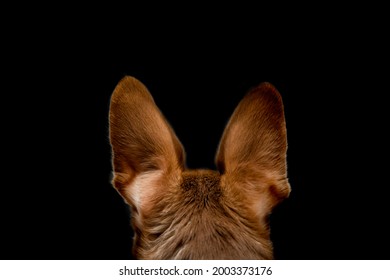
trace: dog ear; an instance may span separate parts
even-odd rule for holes
[[[217,152],[216,161],[217,166],[224,179],[226,186],[240,192],[244,190],[259,216],[265,216],[281,200],[287,197],[290,192],[290,187],[287,179],[286,160],[287,143],[284,111],[281,97],[277,90],[269,83],[262,83],[247,94],[236,108],[224,132]]]
[[[118,84],[114,90],[111,99],[109,118],[110,130],[110,142],[112,147],[114,174],[113,184],[126,201],[137,211],[141,208],[147,208],[149,202],[153,201],[163,185],[162,181],[166,180],[183,170],[185,157],[183,147],[173,131],[157,107],[152,97],[145,86],[135,78],[126,75]]]

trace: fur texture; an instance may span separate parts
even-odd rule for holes
[[[185,165],[185,156],[183,147],[171,128],[157,107],[145,86],[135,78],[127,76],[120,81],[115,89],[111,98],[110,115],[110,139],[112,148],[114,173],[113,185],[132,208],[132,222],[135,233],[133,250],[136,257],[140,259],[273,259],[272,246],[267,219],[273,207],[288,196],[290,192],[286,168],[286,154],[287,146],[285,121],[281,97],[275,88],[269,83],[263,83],[249,92],[240,103],[233,114],[223,134],[216,157],[218,171],[206,170],[186,170]]]

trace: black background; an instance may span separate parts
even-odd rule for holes
[[[7,73],[3,78],[6,85],[2,106],[3,118],[4,160],[1,202],[1,259],[131,259],[132,235],[129,210],[111,185],[111,158],[108,137],[108,112],[110,95],[118,81],[125,75],[133,75],[148,87],[158,106],[171,124],[186,150],[188,168],[214,168],[214,155],[224,128],[235,107],[248,90],[264,81],[272,82],[280,92],[284,101],[288,135],[288,172],[292,190],[291,197],[277,208],[270,219],[276,259],[389,259],[388,223],[389,209],[387,173],[388,159],[387,112],[388,70],[380,36],[345,26],[341,29],[314,28],[315,32],[300,33],[300,26],[285,33],[266,33],[255,26],[250,33],[223,31],[216,27],[206,34],[193,29],[170,36],[163,27],[154,33],[144,30],[103,38],[98,31],[92,35],[87,29],[76,34],[60,32],[37,35],[34,28],[25,31],[20,44],[11,45],[5,54]],[[360,44],[370,39],[369,48]]]

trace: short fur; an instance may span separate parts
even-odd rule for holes
[[[263,83],[249,92],[240,103],[233,114],[223,134],[216,157],[218,171],[204,170],[186,170],[185,165],[185,156],[183,147],[171,128],[155,104],[152,97],[144,85],[133,77],[126,76],[120,81],[115,89],[111,98],[110,115],[110,139],[112,148],[114,173],[113,185],[132,208],[132,222],[135,233],[133,251],[135,256],[140,259],[273,259],[272,247],[267,219],[273,207],[289,195],[290,189],[287,177],[286,158],[287,143],[285,121],[281,96],[270,83]]]

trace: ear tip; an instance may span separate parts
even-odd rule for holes
[[[272,103],[276,102],[278,104],[283,103],[281,95],[274,85],[269,82],[262,82],[256,87],[252,89],[249,93],[249,95],[251,95],[256,98],[259,98],[259,100],[268,100],[272,102]]]
[[[274,85],[269,82],[263,82],[258,85],[257,90],[261,90],[262,91],[272,93],[270,94],[280,95],[279,91],[278,91]]]
[[[119,81],[116,87],[117,88],[127,88],[132,89],[130,88],[144,87],[144,85],[139,80],[132,76],[126,75]]]
[[[121,78],[121,80],[117,83],[120,84],[127,84],[131,83],[129,84],[136,82],[140,82],[139,80],[134,77],[129,75],[125,75],[125,76]]]
[[[133,76],[126,75],[119,81],[114,90],[111,99],[113,101],[126,99],[131,97],[129,96],[137,93],[138,96],[142,96],[150,98],[149,96],[150,94],[148,90],[144,84]]]

